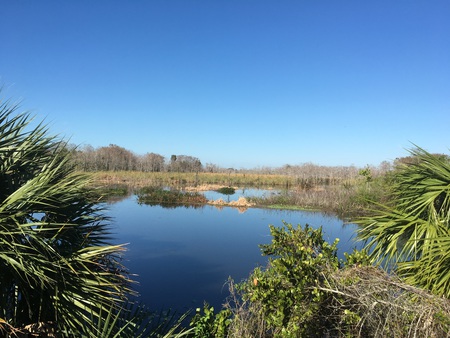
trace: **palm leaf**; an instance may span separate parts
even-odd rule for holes
[[[396,268],[398,272],[410,282],[442,295],[450,296],[450,289],[449,258],[446,253],[450,251],[450,230],[449,226],[450,210],[450,162],[448,157],[432,155],[419,147],[410,152],[417,160],[400,168],[394,174],[393,194],[394,202],[393,206],[384,206],[377,208],[374,216],[360,219],[355,221],[361,226],[358,232],[358,237],[366,242],[366,247],[371,253],[372,260]]]
[[[70,163],[70,156],[65,143],[47,135],[47,128],[42,123],[28,130],[32,118],[26,113],[14,115],[18,106],[0,101],[0,193],[0,304],[0,317],[11,326],[0,325],[8,330],[39,322],[56,322],[61,335],[80,335],[91,322],[107,319],[106,323],[113,325],[115,316],[121,316],[128,297],[132,292],[132,282],[127,271],[120,262],[124,247],[109,244],[110,236],[108,220],[103,214],[103,208],[89,199],[90,193],[85,187],[89,180],[88,176],[75,173]],[[105,313],[105,309],[114,309],[114,315]]]

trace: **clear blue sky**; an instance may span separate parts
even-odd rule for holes
[[[22,107],[48,123],[53,134],[59,134],[77,144],[97,147],[116,144],[139,154],[154,152],[169,158],[173,153],[198,157],[204,163],[213,163],[224,167],[249,168],[311,162],[324,165],[374,165],[406,155],[413,142],[431,152],[450,153],[450,1],[402,1],[240,0],[64,1],[0,0],[0,81],[4,88],[1,96],[23,99]]]

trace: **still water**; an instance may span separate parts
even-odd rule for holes
[[[136,288],[140,295],[139,300],[152,310],[173,309],[181,311],[202,306],[204,300],[219,309],[228,294],[227,281],[230,277],[237,282],[247,278],[251,270],[259,265],[266,265],[267,258],[262,256],[258,244],[270,243],[271,239],[268,225],[282,226],[284,221],[294,224],[308,224],[314,227],[323,226],[326,240],[333,241],[336,237],[340,239],[338,255],[342,256],[343,252],[352,250],[358,246],[354,239],[355,226],[351,224],[344,224],[341,220],[315,212],[276,210],[251,208],[244,211],[229,207],[220,209],[209,205],[199,208],[164,208],[160,206],[138,205],[136,195],[110,205],[108,215],[113,218],[113,230],[116,243],[128,243],[124,263],[139,283]]]

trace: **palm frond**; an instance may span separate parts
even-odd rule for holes
[[[89,176],[75,173],[70,163],[70,154],[65,148],[65,143],[48,135],[47,126],[40,124],[30,129],[31,116],[26,113],[15,114],[17,107],[6,102],[0,102],[0,268],[0,316],[13,328],[24,327],[32,323],[55,322],[62,335],[80,335],[89,323],[107,319],[107,323],[114,323],[114,316],[121,316],[128,296],[133,294],[132,287],[133,282],[129,277],[128,271],[121,265],[121,256],[124,250],[123,246],[109,244],[110,236],[108,218],[104,216],[102,207],[90,200],[90,193],[85,187],[89,180]],[[105,309],[115,309],[113,314],[106,314]]]
[[[360,225],[357,236],[366,242],[366,246],[374,262],[387,264],[398,269],[397,271],[410,282],[416,285],[422,286],[440,294],[450,295],[450,275],[446,270],[449,266],[445,252],[450,252],[450,243],[447,239],[450,235],[449,221],[450,217],[450,160],[446,157],[431,154],[420,148],[416,148],[410,152],[417,160],[398,169],[394,175],[393,193],[395,205],[378,208],[375,216],[363,218],[355,221]]]

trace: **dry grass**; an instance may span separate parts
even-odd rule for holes
[[[356,266],[340,270],[328,277],[325,287],[319,288],[330,295],[327,312],[328,317],[326,322],[335,324],[318,332],[318,336],[362,338],[367,337],[381,338],[388,337],[408,338],[419,337],[429,337],[433,338],[450,337],[450,301],[404,283],[396,277],[374,267],[363,267]],[[232,311],[233,319],[230,325],[228,337],[257,338],[278,336],[276,332],[268,327],[260,304],[243,300],[233,281],[229,281],[230,296],[224,307]]]
[[[107,171],[97,172],[92,173],[95,184],[99,185],[118,184],[126,184],[133,187],[140,187],[156,185],[162,185],[178,187],[179,186],[212,186],[221,187],[226,186],[249,187],[292,187],[299,186],[296,178],[292,176],[282,175],[231,173],[233,174],[221,173],[188,173],[166,172],[149,172],[127,171],[119,171],[115,172]]]
[[[345,317],[351,313],[344,313],[345,309],[358,316],[353,318],[354,322],[351,331],[353,337],[449,337],[450,321],[450,301],[404,283],[396,277],[374,267],[354,267],[348,269],[340,270],[328,280],[329,287],[321,289],[335,296],[334,314],[345,322]]]

